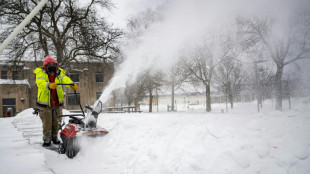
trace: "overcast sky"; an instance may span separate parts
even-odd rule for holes
[[[114,4],[115,8],[108,14],[109,18],[113,24],[119,27],[124,28],[126,25],[127,19],[136,14],[148,8],[154,8],[165,1],[167,0],[112,0],[112,1]]]

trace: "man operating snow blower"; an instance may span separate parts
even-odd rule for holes
[[[60,142],[57,137],[59,126],[58,121],[61,121],[61,118],[57,119],[57,115],[62,115],[62,108],[64,101],[64,95],[62,87],[57,85],[61,83],[68,84],[74,84],[65,86],[69,88],[71,87],[74,91],[78,89],[78,87],[69,77],[65,75],[65,71],[61,68],[58,67],[58,63],[53,57],[47,56],[43,62],[43,66],[37,68],[33,71],[36,75],[36,84],[38,88],[37,99],[37,104],[40,109],[40,117],[42,121],[43,127],[43,143],[42,145],[46,147],[51,145],[51,140],[55,144],[59,144]]]

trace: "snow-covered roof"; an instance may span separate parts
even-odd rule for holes
[[[18,80],[4,79],[0,79],[0,85],[3,84],[16,84],[20,85],[18,84],[28,85],[29,88],[31,88],[29,83],[27,79],[22,80]]]
[[[12,66],[15,64],[11,63],[5,61],[1,61],[0,64],[0,66]],[[25,64],[21,63],[18,63],[14,65],[20,66],[23,66]]]

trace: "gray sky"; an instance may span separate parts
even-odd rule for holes
[[[166,0],[112,0],[112,1],[114,4],[115,8],[108,14],[107,15],[109,16],[109,20],[115,25],[119,27],[124,28],[126,25],[127,19],[136,14],[148,8],[154,8],[165,1]]]

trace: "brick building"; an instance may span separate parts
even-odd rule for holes
[[[24,109],[36,107],[37,87],[35,83],[35,75],[33,71],[37,66],[42,66],[42,62],[22,62],[16,65],[5,62],[0,62],[0,117],[5,116],[6,111],[11,110],[13,115],[15,115],[19,112],[23,111]],[[74,82],[78,84],[79,88],[77,91],[78,97],[83,107],[86,104],[93,104],[99,97],[113,74],[113,66],[108,66],[102,63],[95,63],[86,62],[82,63],[71,63],[69,67],[65,68],[67,77],[68,75]],[[65,87],[63,87],[65,95],[65,108],[69,110],[79,110],[79,106],[75,99],[75,96],[73,90]]]

